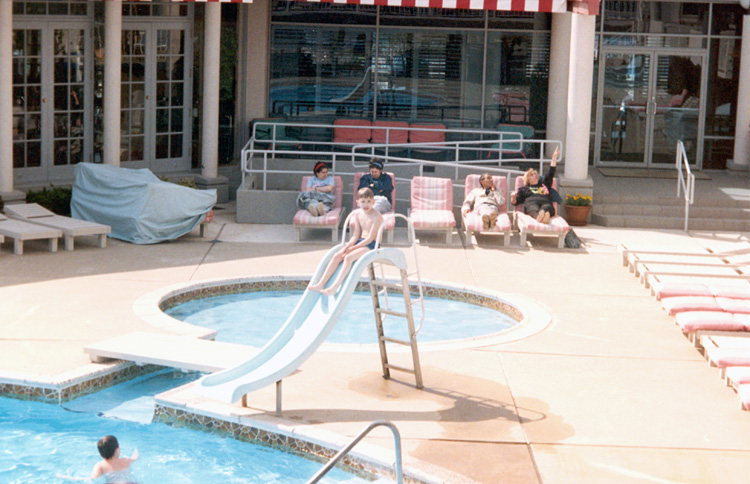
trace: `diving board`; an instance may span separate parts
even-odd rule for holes
[[[374,262],[385,263],[396,267],[405,273],[407,266],[405,255],[401,250],[390,248],[380,248],[369,252],[356,261],[336,294],[332,296],[326,296],[318,292],[306,290],[287,320],[273,338],[254,356],[236,367],[205,376],[196,382],[196,390],[204,396],[227,403],[237,402],[250,392],[277,383],[277,413],[280,413],[280,381],[292,373],[317,350],[336,325],[359,281],[361,274]],[[319,265],[312,279],[318,281],[332,258],[344,245],[340,243],[329,251]],[[337,279],[335,273],[329,281]]]
[[[158,334],[145,332],[134,332],[86,346],[84,350],[93,362],[101,362],[112,359],[132,361],[140,365],[150,364],[176,368],[187,371],[214,372],[235,367],[257,353],[257,349],[243,345],[195,338],[187,336]]]

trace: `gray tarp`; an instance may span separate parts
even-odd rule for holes
[[[128,169],[107,165],[80,163],[75,165],[71,205],[71,213],[74,218],[105,224],[111,226],[111,237],[139,244],[151,244],[177,238],[191,231],[215,205],[217,199],[216,190],[198,190],[159,180],[149,169]]]

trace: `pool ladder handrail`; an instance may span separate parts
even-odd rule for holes
[[[403,218],[407,223],[407,229],[409,232],[409,238],[412,248],[415,264],[415,270],[407,275],[409,277],[416,276],[419,295],[418,301],[421,307],[421,314],[420,321],[415,330],[415,334],[419,333],[424,322],[425,314],[423,285],[422,284],[419,266],[418,255],[416,249],[416,239],[413,224],[410,218],[402,214],[396,213],[384,214],[384,222],[380,227],[376,239],[376,247],[380,247],[385,226],[385,221],[394,218]],[[346,218],[342,228],[341,238],[342,242],[346,240],[346,231],[348,230],[350,220],[354,213],[352,211]],[[387,288],[384,288],[384,296],[387,306],[388,302],[388,297]],[[381,275],[383,274],[381,269]]]
[[[397,428],[392,422],[385,420],[378,420],[372,422],[356,436],[317,472],[306,484],[313,484],[317,483],[344,457],[371,431],[375,428],[381,426],[388,427],[392,432],[394,436],[395,455],[396,459],[395,463],[396,479],[396,484],[403,484],[403,476],[402,459],[400,434]]]

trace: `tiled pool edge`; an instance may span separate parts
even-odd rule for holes
[[[240,440],[279,448],[317,460],[323,465],[349,442],[342,441],[343,437],[327,432],[314,429],[309,432],[295,426],[277,425],[234,414],[227,415],[216,411],[188,408],[157,396],[154,420],[170,425],[205,431],[216,432]],[[360,443],[348,454],[342,460],[338,466],[353,474],[363,474],[389,479],[395,482],[394,460],[386,455],[388,451],[365,443]],[[478,484],[474,480],[428,464],[431,472],[423,472],[415,468],[410,460],[406,458],[402,461],[404,482],[411,484]]]
[[[0,396],[24,400],[38,401],[48,403],[63,403],[101,390],[110,386],[130,380],[144,374],[156,371],[159,367],[152,365],[139,366],[131,362],[117,361],[110,363],[96,366],[102,367],[97,369],[86,368],[87,371],[72,372],[58,376],[48,380],[31,375],[0,373]]]

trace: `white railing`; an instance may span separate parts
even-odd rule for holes
[[[391,131],[404,130],[441,131],[452,136],[473,136],[484,139],[422,143],[377,144],[369,143],[345,143],[312,139],[284,139],[278,135],[282,128],[285,135],[287,127],[311,130],[333,130],[334,125],[328,124],[294,123],[278,123],[262,121],[254,123],[251,138],[242,150],[242,164],[243,186],[248,175],[259,175],[260,189],[267,190],[269,175],[310,175],[310,170],[296,170],[286,166],[269,167],[270,162],[303,158],[330,160],[332,174],[346,175],[344,167],[365,169],[372,158],[381,159],[396,176],[396,183],[409,184],[412,177],[400,178],[393,168],[418,165],[418,176],[424,175],[425,167],[454,168],[453,182],[456,187],[463,187],[462,175],[479,171],[506,176],[508,194],[512,191],[512,175],[524,174],[515,166],[519,163],[536,165],[541,173],[545,164],[551,161],[543,155],[558,146],[562,153],[562,142],[558,140],[526,140],[521,133],[481,130],[462,130],[429,128],[375,127],[346,126],[347,129],[386,130],[386,140],[391,139]],[[450,154],[442,161],[411,157],[413,151]],[[256,139],[259,131],[271,136]],[[534,157],[524,157],[523,152],[534,153]]]
[[[684,146],[683,141],[678,141],[677,145],[675,165],[678,173],[677,188],[677,196],[679,199],[681,192],[684,194],[685,210],[684,230],[688,232],[689,208],[694,201],[694,194],[695,176],[691,171]]]

